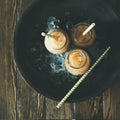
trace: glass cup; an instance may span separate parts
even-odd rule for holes
[[[74,75],[81,75],[87,71],[90,65],[90,58],[88,54],[84,50],[80,49],[74,49],[70,51],[66,54],[65,61],[65,66],[68,71],[69,72]]]
[[[72,40],[74,44],[74,45],[84,48],[91,46],[94,42],[96,37],[95,30],[92,28],[86,35],[82,35],[85,30],[90,26],[88,23],[81,22],[81,23],[76,24],[73,28],[71,34]]]
[[[45,36],[45,42],[44,40],[45,46],[49,52],[53,53],[54,54],[59,54],[63,53],[68,49],[69,45],[69,38],[66,32],[60,29],[52,29],[46,34],[49,34]]]

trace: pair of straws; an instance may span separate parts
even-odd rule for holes
[[[96,61],[89,69],[86,73],[82,75],[82,76],[78,81],[68,92],[63,98],[64,99],[60,99],[62,100],[57,104],[57,106],[55,107],[60,108],[62,105],[67,99],[75,90],[80,84],[87,76],[94,68],[101,60],[107,53],[110,49],[111,48],[109,45],[108,47]],[[92,23],[82,34],[83,36],[87,34],[95,25],[95,23]],[[55,36],[42,32],[41,35],[44,36],[54,37]]]
[[[92,23],[82,34],[84,37],[95,25],[95,23]],[[48,36],[53,38],[55,36],[45,33],[46,32],[42,32],[41,35],[44,36]]]

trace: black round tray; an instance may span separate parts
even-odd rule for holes
[[[85,22],[90,23],[95,22],[96,24],[95,28],[96,34],[96,39],[94,44],[90,47],[85,49],[89,54],[91,59],[91,66],[109,45],[112,48],[109,52],[95,68],[79,86],[67,100],[67,102],[75,102],[87,99],[94,96],[98,95],[104,91],[115,79],[120,69],[120,64],[119,60],[120,56],[119,51],[120,50],[119,45],[119,30],[120,26],[118,14],[104,1],[92,0],[61,0],[57,1],[53,0],[37,0],[24,12],[17,26],[15,31],[14,44],[14,54],[16,62],[21,73],[27,83],[37,91],[41,93],[47,97],[51,98],[55,100],[59,100],[64,97],[64,96],[79,79],[82,76],[74,76],[67,72],[64,66],[64,58],[66,53],[58,55],[54,55],[48,52],[45,47],[44,42],[44,38],[40,35],[42,31],[47,31],[52,28],[56,28],[58,27],[66,31],[70,35],[73,25],[74,25],[80,22]],[[67,52],[71,49],[76,48],[71,42],[69,50]]]

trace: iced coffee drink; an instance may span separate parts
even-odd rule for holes
[[[81,75],[87,71],[90,65],[90,58],[88,54],[84,50],[80,49],[74,49],[70,51],[69,51],[66,56],[65,59],[65,66],[68,71],[69,72],[74,75]]]
[[[69,38],[66,32],[60,29],[52,29],[46,34],[44,44],[45,42],[45,47],[46,47],[48,51],[54,54],[60,54],[65,52],[69,46]]]
[[[83,22],[76,24],[73,28],[71,34],[73,43],[77,46],[84,48],[91,46],[94,42],[96,36],[95,31],[96,30],[92,29],[88,32],[86,33],[88,34],[83,35],[83,33],[90,25],[88,23],[84,23]]]

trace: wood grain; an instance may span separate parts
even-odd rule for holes
[[[11,28],[13,28],[13,24],[9,22],[11,21],[15,18],[14,17],[13,13],[10,13],[10,10],[12,6],[9,6],[10,3],[6,1],[0,1],[0,12],[1,10],[0,19],[0,26],[1,30],[0,35],[0,53],[1,57],[0,64],[1,67],[0,72],[1,77],[0,80],[0,85],[3,87],[0,87],[0,104],[2,104],[5,111],[1,113],[2,115],[0,117],[3,116],[3,118],[8,119],[15,119],[16,117],[16,105],[15,107],[16,99],[16,94],[15,77],[14,72],[15,68],[13,63],[12,48],[11,46],[12,44],[13,33],[11,33]]]
[[[73,117],[71,106],[72,105],[67,103],[65,104],[59,109],[56,108],[57,102],[50,99],[46,98],[45,103],[46,101],[46,119],[72,119]]]
[[[116,75],[116,80],[114,84],[112,85],[110,89],[109,89],[105,92],[104,93],[104,106],[103,104],[104,112],[104,119],[107,120],[119,120],[120,118],[120,97],[119,93],[120,89],[120,73],[117,77]]]
[[[95,120],[102,120],[103,118],[103,106],[102,108],[103,99],[102,94],[101,96],[92,98],[86,101],[84,101],[80,103],[76,103],[76,119],[85,120],[92,120],[90,119]]]

